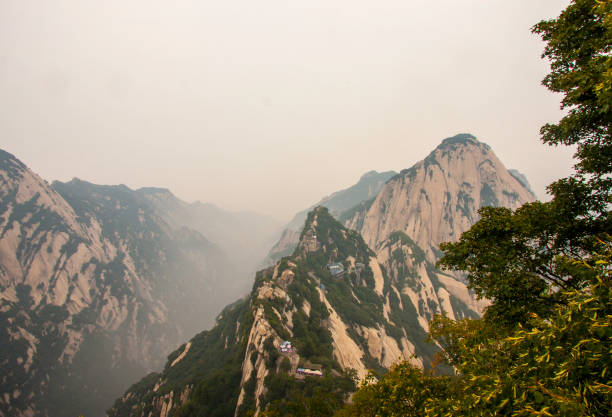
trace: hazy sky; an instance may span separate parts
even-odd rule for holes
[[[557,16],[570,0],[347,0],[51,1],[1,0],[0,5],[0,147],[14,154],[48,181],[78,177],[95,183],[166,187],[187,201],[200,200],[233,210],[251,210],[287,219],[323,196],[353,184],[366,170],[400,170],[425,157],[443,138],[468,131],[490,145],[506,166],[525,172],[539,197],[544,197],[544,185],[570,172],[571,150],[550,148],[538,142],[540,125],[560,119],[559,96],[549,93],[540,83],[549,66],[539,58],[544,45],[529,29],[541,19]]]

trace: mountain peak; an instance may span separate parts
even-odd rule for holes
[[[330,223],[330,220],[335,221],[329,213],[329,210],[323,206],[317,206],[308,214],[298,243],[298,250],[303,253],[314,252],[320,249],[321,244],[317,237],[319,226],[319,218],[321,217],[324,223]],[[342,226],[338,223],[341,228]]]
[[[19,177],[21,172],[27,170],[27,167],[17,158],[12,154],[1,149],[0,150],[0,169],[6,172],[11,178],[15,177]]]
[[[142,187],[135,191],[147,195],[172,195],[171,191],[167,188],[159,187]]]
[[[285,227],[294,231],[300,231],[308,213],[317,206],[323,206],[327,207],[332,215],[337,216],[346,211],[376,196],[380,190],[388,180],[398,174],[394,171],[380,172],[372,170],[362,175],[357,183],[349,187],[322,198],[319,202],[311,207],[296,214],[292,220]],[[271,251],[271,259],[278,259],[276,248]],[[298,242],[293,242],[294,246]]]
[[[476,145],[480,143],[474,135],[467,133],[461,133],[444,139],[438,147],[442,147],[461,144],[472,144]]]
[[[0,162],[2,162],[8,160],[17,160],[17,158],[12,154],[8,152],[1,149],[0,150]]]
[[[427,254],[429,261],[434,262],[437,257],[439,242],[454,241],[478,219],[478,210],[485,206],[502,206],[514,209],[535,198],[520,179],[510,173],[488,145],[478,140],[474,135],[464,133],[447,138],[422,161],[405,170],[384,185],[374,201],[361,212],[353,213],[347,224],[359,228],[366,242],[374,249],[397,230],[407,233]]]
[[[445,151],[450,150],[455,151],[461,146],[475,146],[479,148],[484,151],[490,151],[491,147],[485,143],[478,140],[474,135],[467,133],[461,133],[445,139],[440,143],[432,153],[432,154],[439,150]]]
[[[305,232],[310,231],[313,233],[317,233],[323,231],[327,231],[331,228],[338,230],[345,229],[343,225],[332,216],[328,208],[324,206],[317,206],[308,214],[305,222],[300,240],[303,239]]]
[[[379,174],[376,170],[372,170],[365,173],[360,177],[359,182],[375,177]]]

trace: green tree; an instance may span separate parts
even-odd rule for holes
[[[593,270],[593,276],[585,287],[562,292],[564,302],[556,305],[552,313],[545,318],[533,313],[524,325],[519,326],[506,335],[486,320],[465,320],[457,322],[441,317],[432,323],[431,337],[443,346],[446,359],[455,366],[459,380],[450,396],[442,401],[430,401],[427,407],[431,415],[488,415],[609,416],[612,412],[612,356],[610,352],[612,333],[612,272],[610,268],[611,251],[609,244],[604,244],[604,254],[580,263],[586,268]]]
[[[551,145],[576,145],[576,175],[553,182],[548,188],[553,197],[550,202],[526,204],[515,212],[502,208],[484,208],[480,210],[481,220],[462,236],[459,242],[442,244],[441,249],[445,252],[439,264],[450,269],[467,271],[469,283],[478,295],[491,299],[495,305],[487,313],[509,323],[525,320],[529,311],[544,315],[544,310],[551,311],[558,299],[558,291],[581,287],[590,272],[566,260],[581,258],[596,250],[597,240],[612,232],[610,215],[612,175],[612,142],[610,134],[612,123],[612,0],[574,0],[557,19],[542,21],[533,28],[547,43],[543,56],[551,61],[551,71],[543,82],[550,90],[564,94],[562,105],[569,113],[556,124],[546,124],[541,131],[543,141]]]
[[[534,26],[533,32],[539,34],[547,44],[542,56],[551,62],[551,71],[542,82],[549,90],[563,94],[562,107],[569,112],[557,124],[547,124],[541,129],[542,141],[552,145],[577,145],[576,163],[577,176],[557,181],[549,188],[558,199],[564,198],[574,202],[578,211],[592,210],[598,215],[607,216],[610,200],[612,157],[611,127],[612,123],[612,2],[608,0],[575,0],[555,19],[543,21]]]
[[[579,289],[593,272],[568,260],[583,257],[587,250],[593,250],[590,234],[588,245],[581,239],[572,239],[567,236],[567,223],[560,223],[556,203],[535,202],[524,205],[515,211],[505,208],[484,207],[479,212],[482,218],[455,243],[445,243],[441,245],[444,255],[438,264],[450,269],[468,272],[467,278],[470,286],[477,296],[492,300],[492,305],[486,310],[486,317],[511,327],[526,320],[531,312],[543,315],[551,311],[560,300],[560,290]]]
[[[363,417],[378,416],[382,417],[401,416],[427,416],[426,405],[434,399],[440,400],[450,395],[449,383],[451,377],[447,376],[436,377],[431,373],[425,372],[405,362],[395,366],[379,380],[372,374],[368,375],[362,383],[359,391],[354,394],[352,403],[335,414],[336,417]]]

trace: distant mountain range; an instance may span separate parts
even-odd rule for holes
[[[428,367],[438,348],[426,342],[429,320],[436,314],[444,314],[452,318],[478,317],[487,301],[473,298],[461,276],[436,270],[440,242],[456,239],[478,219],[477,209],[486,205],[517,207],[535,198],[523,176],[508,171],[488,146],[471,135],[463,134],[446,139],[424,160],[397,174],[371,174],[373,187],[354,187],[353,207],[340,212],[320,206],[310,211],[301,227],[282,234],[286,242],[284,253],[273,265],[258,272],[250,296],[225,308],[212,329],[198,334],[171,354],[162,372],[150,374],[135,384],[117,401],[109,412],[112,417],[135,416],[183,417],[196,415],[219,416],[247,416],[267,410],[270,415],[330,415],[347,400],[356,387],[354,378],[363,379],[369,368],[382,373],[397,361],[408,360],[417,366]],[[346,190],[333,195],[336,201],[347,201],[341,196]],[[375,180],[376,175],[390,175],[386,180]]]
[[[279,227],[270,219],[250,213],[230,213],[208,204],[182,202],[167,190],[147,188],[134,191],[125,186],[100,186],[76,179],[66,183],[54,182],[51,186],[11,154],[0,150],[0,335],[2,339],[0,369],[0,416],[98,416],[138,377],[162,366],[167,354],[189,335],[210,326],[223,306],[243,295],[251,285],[252,273]]]
[[[363,202],[374,198],[378,193],[386,181],[397,174],[394,170],[381,173],[375,171],[369,171],[362,176],[357,183],[346,189],[334,193],[329,196],[322,198],[319,202],[304,210],[297,213],[289,223],[285,227],[280,238],[270,250],[265,263],[272,264],[282,257],[291,254],[295,248],[299,239],[299,233],[304,225],[308,212],[316,207],[321,206],[328,208],[331,214],[335,216],[339,216],[348,210],[353,208]]]

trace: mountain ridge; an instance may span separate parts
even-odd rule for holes
[[[382,372],[398,361],[409,360],[419,367],[427,366],[438,348],[425,342],[426,332],[417,312],[424,307],[412,303],[413,294],[407,290],[413,288],[444,299],[436,304],[436,313],[446,312],[453,317],[477,316],[478,312],[463,304],[455,288],[462,288],[467,296],[467,287],[453,277],[436,270],[410,238],[400,234],[382,253],[395,260],[393,264],[380,261],[358,233],[343,226],[323,207],[317,207],[308,214],[298,245],[293,254],[258,272],[250,296],[234,306],[241,313],[229,312],[231,308],[220,315],[214,328],[197,336],[170,355],[164,371],[141,380],[120,398],[109,412],[109,416],[183,416],[206,412],[212,415],[227,415],[232,403],[235,417],[274,409],[282,415],[303,404],[319,405],[315,387],[327,387],[325,400],[339,407],[356,388],[356,381],[364,378],[370,368]],[[222,414],[209,393],[219,391],[218,382],[222,380],[224,396]],[[224,350],[236,352],[224,362],[215,361],[219,354],[219,331]],[[320,370],[321,375],[304,376],[302,368]],[[293,343],[290,353],[280,351],[285,340]],[[171,370],[182,361],[189,365],[180,372]],[[428,280],[414,280],[424,270]],[[388,274],[384,262],[395,268]],[[405,271],[398,272],[398,262]],[[320,415],[331,415],[327,410]]]

